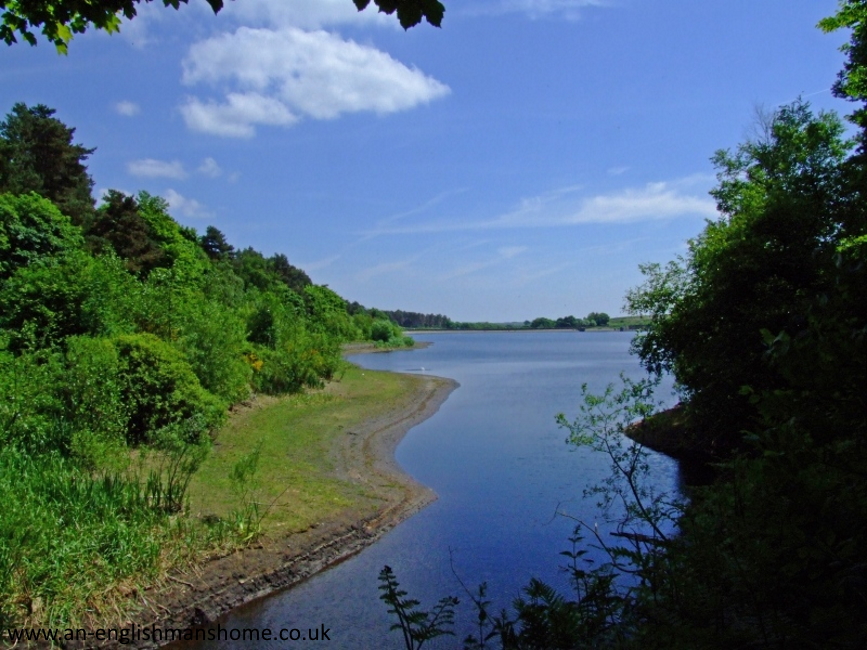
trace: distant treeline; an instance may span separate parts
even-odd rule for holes
[[[398,325],[403,328],[420,329],[454,329],[456,324],[448,317],[441,314],[426,314],[415,312],[410,312],[399,310],[382,312],[385,314]]]
[[[584,318],[578,318],[572,315],[555,319],[540,317],[530,321],[501,323],[483,322],[458,322],[440,314],[427,314],[399,310],[381,312],[402,328],[419,329],[470,330],[511,330],[534,329],[579,329],[591,327],[604,327],[610,324],[611,318],[605,312],[591,312]]]

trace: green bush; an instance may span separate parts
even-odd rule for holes
[[[390,321],[383,319],[379,319],[372,322],[370,336],[371,340],[386,342],[393,338],[398,337],[402,335],[400,328]]]
[[[129,405],[125,401],[119,374],[119,359],[117,350],[110,340],[74,337],[67,340],[61,380],[56,383],[59,401],[62,405],[61,421],[67,422],[70,439],[68,443],[69,453],[81,466],[93,469],[111,467],[117,470],[124,466],[128,456],[126,452],[126,435],[131,414]]]
[[[80,335],[100,336],[129,332],[132,326],[129,311],[129,300],[137,293],[135,281],[124,270],[116,258],[94,258],[81,251],[72,251],[62,255],[43,259],[39,263],[20,268],[4,282],[0,291],[0,329],[6,329],[10,336],[9,348],[18,352],[60,345],[66,337]]]
[[[80,230],[48,200],[34,193],[17,196],[10,194],[0,194],[0,280],[9,277],[16,269],[47,257],[71,250],[79,249],[84,245]]]
[[[206,300],[202,294],[191,295],[179,314],[179,331],[174,346],[182,351],[203,387],[228,403],[236,403],[250,396],[251,369],[243,354],[247,347],[245,322],[238,313],[214,301]]]
[[[68,452],[68,444],[59,437],[57,429],[58,414],[62,412],[62,405],[57,396],[57,387],[61,372],[61,366],[57,354],[42,352],[13,355],[7,352],[0,352],[0,448],[14,447],[30,452],[48,449],[57,449]]]
[[[339,367],[341,361],[339,341],[321,332],[309,332],[303,326],[299,325],[289,331],[284,331],[281,336],[281,341],[277,348],[255,347],[254,354],[261,363],[253,378],[255,389],[265,393],[276,394],[298,391],[305,387],[320,387],[324,379],[330,379]]]
[[[224,421],[226,414],[226,404],[204,389],[181,353],[155,336],[147,334],[117,336],[113,341],[118,353],[118,376],[125,402],[130,409],[130,419],[127,431],[127,442],[132,445],[155,442],[161,429],[171,426],[177,426],[188,421],[197,423],[193,429],[185,432],[189,442],[195,442],[200,435],[216,428]]]

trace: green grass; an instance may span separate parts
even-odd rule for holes
[[[380,417],[411,402],[418,378],[361,370],[351,365],[340,379],[322,390],[278,398],[262,398],[257,406],[235,412],[217,435],[210,454],[193,477],[188,493],[190,508],[183,514],[155,506],[154,493],[145,488],[147,472],[157,466],[155,457],[132,452],[129,470],[119,473],[88,472],[56,454],[30,456],[9,445],[0,449],[0,626],[77,627],[123,621],[143,603],[130,597],[163,580],[166,573],[185,569],[221,549],[228,550],[251,539],[237,524],[243,523],[244,503],[258,503],[265,534],[278,534],[305,529],[342,511],[363,515],[373,511],[380,502],[368,489],[335,476],[332,451],[339,439],[367,419]],[[259,448],[258,468],[247,485],[247,494],[241,494],[230,478],[236,466]]]
[[[339,438],[348,435],[352,428],[367,419],[381,416],[408,398],[416,378],[366,370],[350,366],[339,381],[331,384],[324,390],[277,398],[263,398],[259,405],[236,413],[217,435],[213,450],[190,484],[190,509],[193,516],[230,518],[243,504],[243,497],[230,477],[236,464],[260,448],[257,470],[249,484],[248,498],[267,510],[262,524],[266,533],[292,532],[306,529],[317,522],[346,508],[374,508],[369,495],[359,486],[335,476],[331,451]]]
[[[155,580],[168,567],[189,563],[195,550],[210,545],[207,526],[190,526],[188,521],[152,507],[139,481],[128,475],[92,475],[57,455],[46,454],[33,459],[10,446],[0,449],[0,566],[0,627],[18,625],[63,627],[71,623],[103,623],[120,618],[118,606],[123,599],[122,592]]]

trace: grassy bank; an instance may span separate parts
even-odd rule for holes
[[[409,402],[417,382],[415,377],[359,369],[350,365],[344,374],[322,390],[278,398],[262,398],[255,406],[236,412],[217,437],[213,451],[197,473],[190,486],[190,509],[193,516],[229,518],[245,501],[258,507],[263,532],[270,535],[298,532],[345,509],[357,510],[361,513],[372,512],[378,504],[376,496],[350,478],[339,463],[334,451],[346,436],[354,435],[353,429],[368,420],[380,418]],[[232,477],[233,468],[258,455],[256,471],[245,486],[246,493]]]
[[[196,576],[208,570],[207,560],[242,546],[256,538],[258,547],[327,522],[360,520],[378,511],[395,485],[374,472],[366,448],[354,458],[356,431],[371,431],[418,403],[422,378],[362,370],[346,363],[346,370],[323,389],[282,397],[262,397],[235,411],[215,436],[211,452],[192,477],[185,510],[172,513],[156,507],[143,479],[155,461],[133,453],[128,469],[120,475],[94,475],[69,467],[59,458],[52,464],[31,461],[5,453],[0,459],[0,493],[6,504],[0,516],[4,529],[17,532],[0,543],[0,618],[5,626],[38,627],[107,626],[153,610],[164,588],[178,585],[169,578],[199,565]]]

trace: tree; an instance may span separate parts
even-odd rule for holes
[[[557,323],[555,321],[546,317],[540,317],[533,320],[529,326],[533,329],[553,329]]]
[[[10,45],[17,42],[16,34],[32,45],[37,45],[36,31],[40,31],[62,53],[66,53],[68,45],[74,34],[81,33],[92,27],[112,33],[120,30],[121,16],[131,20],[136,16],[139,3],[153,0],[0,0],[1,19],[0,24],[0,38]],[[406,29],[416,25],[423,20],[439,28],[446,8],[437,0],[373,0],[381,13],[396,14],[401,25]],[[216,15],[224,5],[224,0],[206,0]],[[178,9],[181,3],[187,4],[188,0],[161,0],[165,6]],[[352,0],[359,11],[365,9],[371,0]]]
[[[312,284],[308,275],[302,270],[290,264],[287,257],[283,254],[274,254],[268,261],[270,267],[277,277],[287,286],[291,289],[297,292],[303,291],[305,287]]]
[[[53,117],[56,111],[42,104],[30,107],[23,103],[16,103],[4,122],[0,122],[0,191],[15,194],[35,192],[47,198],[78,225],[84,223],[93,210],[94,204],[91,193],[94,184],[83,163],[95,150],[73,143],[75,129],[67,127],[63,122]]]
[[[708,443],[722,455],[741,445],[742,431],[750,428],[758,412],[744,386],[756,394],[781,389],[789,383],[769,361],[763,330],[798,337],[806,336],[809,312],[822,294],[834,295],[835,261],[841,241],[865,234],[863,203],[846,160],[853,143],[844,138],[844,126],[834,114],[813,114],[806,103],[796,102],[773,113],[765,136],[742,144],[735,152],[719,151],[713,159],[718,169],[719,186],[712,192],[722,215],[690,243],[687,258],[664,267],[644,266],[647,283],[626,295],[629,313],[653,315],[649,330],[635,339],[634,347],[646,368],[656,373],[672,371],[681,387],[695,426],[708,434]]]
[[[72,225],[68,217],[60,213],[51,202],[35,194],[20,195],[0,194],[0,280],[6,280],[19,268],[67,251],[78,249],[82,247],[83,242],[79,229]]]
[[[266,290],[273,285],[273,279],[267,268],[267,262],[263,255],[249,246],[248,248],[237,251],[232,260],[232,266],[237,276],[241,278],[244,282],[246,290],[255,287],[261,290]]]
[[[233,255],[234,251],[234,247],[227,242],[224,235],[220,230],[213,226],[207,226],[205,235],[200,236],[200,244],[202,248],[211,260],[230,259]]]
[[[139,206],[135,198],[114,190],[110,190],[87,232],[88,242],[91,248],[97,252],[112,250],[122,259],[130,272],[146,276],[151,270],[168,264],[164,252],[153,238],[147,223],[139,213]]]
[[[80,335],[102,336],[129,328],[127,311],[129,297],[135,290],[131,276],[125,272],[116,258],[95,258],[80,250],[68,250],[43,258],[39,262],[18,268],[14,274],[0,284],[0,332],[4,337],[9,350],[18,353],[28,349],[41,349],[59,345],[68,337]]]
[[[839,74],[833,89],[836,96],[850,100],[863,102],[867,101],[867,0],[842,0],[837,13],[820,21],[819,26],[825,33],[844,28],[852,29],[851,41],[840,48],[847,56],[848,60]],[[867,131],[867,110],[862,107],[853,116],[853,121]]]

